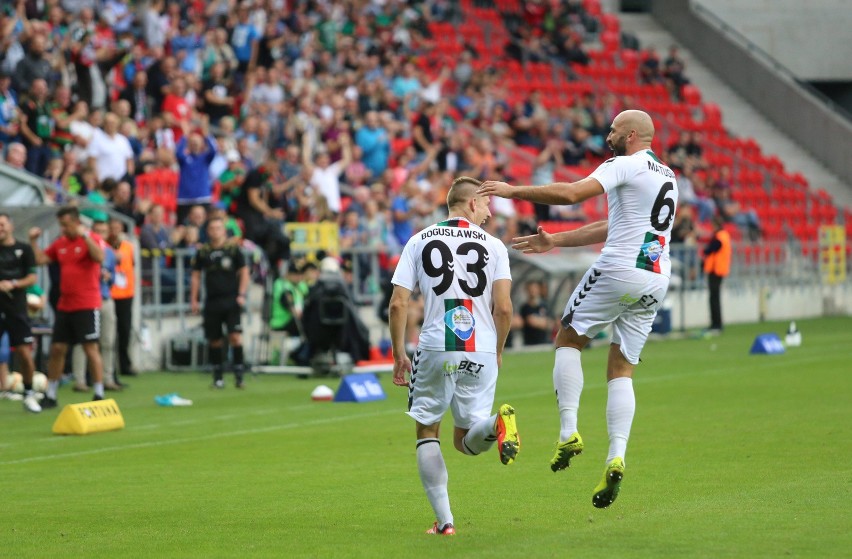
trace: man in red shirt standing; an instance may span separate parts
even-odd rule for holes
[[[48,390],[40,405],[44,409],[56,407],[59,381],[62,374],[69,345],[80,343],[88,360],[94,384],[94,400],[104,399],[102,364],[98,346],[100,334],[100,265],[104,258],[103,241],[99,236],[89,232],[81,222],[77,207],[64,206],[57,213],[61,234],[44,252],[37,244],[42,232],[40,228],[32,228],[29,233],[30,241],[38,266],[57,261],[60,268],[60,295],[58,303],[48,361]]]

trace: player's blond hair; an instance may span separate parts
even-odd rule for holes
[[[464,203],[476,196],[476,191],[482,183],[477,179],[467,176],[460,176],[454,180],[447,194],[447,204],[448,208],[452,208]]]

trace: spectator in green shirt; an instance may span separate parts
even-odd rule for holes
[[[275,331],[283,331],[292,336],[300,336],[300,327],[298,323],[301,318],[305,295],[299,285],[302,280],[302,268],[293,262],[289,267],[285,276],[276,279],[273,285],[272,305],[270,323],[271,329]]]
[[[109,207],[111,195],[117,184],[114,179],[108,178],[100,182],[95,190],[90,191],[86,196],[87,205],[85,204],[80,213],[90,218],[95,222],[108,222],[110,217],[107,211]]]
[[[240,196],[242,185],[245,179],[246,173],[244,165],[240,154],[237,150],[233,149],[226,152],[226,158],[228,165],[226,169],[219,177],[219,181],[221,188],[220,199],[220,203],[227,211],[232,212],[236,209],[232,207],[235,200]]]

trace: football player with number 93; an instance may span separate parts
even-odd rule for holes
[[[609,441],[609,449],[603,478],[593,491],[592,504],[598,508],[607,508],[618,495],[624,474],[624,457],[635,410],[632,374],[668,287],[671,269],[669,245],[678,197],[674,173],[650,150],[654,134],[653,121],[646,112],[627,110],[615,116],[606,142],[616,155],[602,164],[588,177],[574,183],[555,183],[544,186],[511,186],[503,182],[485,181],[478,194],[514,198],[549,205],[574,205],[601,194],[607,194],[608,219],[586,225],[573,231],[550,234],[539,227],[537,234],[514,239],[513,248],[528,253],[542,253],[556,247],[576,247],[605,242],[600,255],[573,292],[565,308],[556,340],[556,353],[553,377],[560,415],[560,435],[555,454],[550,465],[554,472],[567,468],[571,458],[583,452],[583,442],[577,430],[577,414],[584,381],[579,352],[610,323],[613,331],[607,367],[608,393],[606,413]]]
[[[454,447],[466,455],[477,455],[488,450],[497,442],[501,463],[513,463],[520,448],[514,408],[504,403],[496,414],[491,414],[499,365],[512,318],[511,281],[507,250],[503,243],[479,227],[490,217],[489,196],[476,194],[481,182],[469,177],[458,177],[447,194],[448,219],[424,229],[407,241],[392,279],[394,288],[389,305],[389,321],[394,359],[393,383],[409,388],[408,413],[416,422],[416,452],[419,475],[437,520],[427,534],[455,535],[447,490],[447,471],[440,447],[439,428],[444,413],[450,408],[454,421]],[[411,292],[419,286],[424,298],[424,321],[412,363],[405,351],[405,328]]]

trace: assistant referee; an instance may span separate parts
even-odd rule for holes
[[[241,335],[241,312],[246,302],[246,294],[249,284],[249,274],[245,259],[239,245],[228,242],[224,221],[221,217],[213,217],[208,221],[207,228],[209,242],[201,247],[192,261],[192,270],[190,299],[192,312],[197,313],[199,309],[199,297],[202,272],[204,273],[205,299],[203,311],[203,327],[209,346],[210,361],[214,368],[214,388],[224,388],[224,363],[226,355],[223,330],[227,331],[229,344],[231,349],[237,389],[243,387],[244,362]]]

